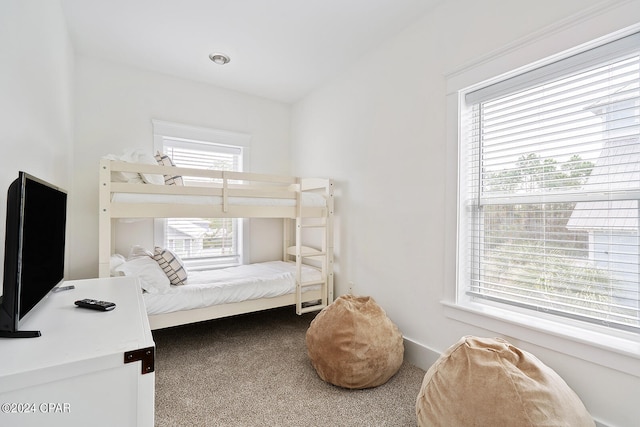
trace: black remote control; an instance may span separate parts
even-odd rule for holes
[[[84,299],[82,300],[75,301],[76,305],[83,308],[87,308],[102,311],[108,311],[113,310],[116,306],[116,304],[112,302],[102,301],[91,299]]]

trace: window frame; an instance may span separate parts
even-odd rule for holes
[[[639,23],[599,38],[582,34],[583,40],[594,37],[593,41],[574,47],[568,47],[558,53],[558,33],[568,33],[566,40],[575,40],[576,28],[557,29],[546,34],[536,34],[526,40],[522,40],[447,75],[447,169],[446,183],[447,189],[447,213],[445,255],[445,288],[442,303],[445,315],[452,319],[501,334],[507,338],[521,340],[640,377],[640,336],[636,333],[587,324],[568,318],[559,319],[544,313],[536,313],[514,306],[507,309],[501,304],[488,301],[476,302],[466,295],[461,284],[465,279],[464,262],[466,244],[465,227],[460,209],[465,198],[465,185],[468,181],[465,168],[459,168],[460,162],[464,160],[463,143],[464,115],[461,107],[465,105],[465,94],[477,88],[515,76],[529,70],[553,63],[559,59],[583,52],[639,31]],[[513,64],[527,64],[518,67]]]
[[[603,204],[611,202],[619,206],[606,208],[606,215],[637,215],[638,187],[627,185],[631,172],[623,165],[617,165],[623,156],[637,158],[640,99],[638,93],[640,54],[640,32],[471,92],[464,91],[466,102],[461,106],[463,122],[470,124],[466,135],[461,135],[461,152],[466,153],[464,167],[469,170],[470,182],[465,183],[470,195],[460,209],[471,236],[465,260],[469,266],[470,284],[465,291],[478,299],[492,299],[509,307],[515,305],[621,329],[640,334],[640,315],[637,296],[638,234],[623,230],[620,221],[607,220],[608,236],[618,236],[607,249],[614,255],[595,261],[595,249],[588,244],[604,223],[601,218],[595,226],[593,217],[603,212]],[[624,110],[617,114],[594,114],[592,106],[606,97],[620,109],[622,101],[611,88],[629,90]],[[564,171],[576,154],[590,177],[580,183]],[[623,235],[633,237],[631,243],[635,249],[635,271],[621,253],[633,253]],[[606,286],[611,286],[611,300],[598,300],[599,296],[607,297]],[[546,277],[545,288],[536,287],[542,277]],[[547,251],[556,254],[548,258]],[[569,151],[564,144],[572,144]]]
[[[192,126],[188,125],[157,120],[152,120],[154,148],[154,153],[163,151],[165,138],[178,139],[233,147],[242,149],[240,171],[245,171],[249,169],[251,135],[223,130]],[[197,269],[220,268],[243,264],[250,260],[249,246],[250,236],[250,221],[246,218],[237,218],[237,229],[238,261],[231,263],[223,260],[212,265],[210,261],[204,263],[196,261],[185,261],[191,269]],[[166,218],[154,218],[154,246],[166,247],[165,240]]]

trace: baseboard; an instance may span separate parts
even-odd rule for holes
[[[407,337],[403,337],[404,341],[404,359],[410,363],[426,371],[439,357],[440,353],[433,350]]]

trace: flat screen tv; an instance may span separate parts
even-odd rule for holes
[[[0,305],[0,337],[26,338],[41,336],[40,331],[26,331],[20,329],[27,314],[57,285],[63,281],[64,271],[67,195],[66,191],[28,174],[20,170],[19,176],[10,186],[7,193],[7,200],[3,290]]]

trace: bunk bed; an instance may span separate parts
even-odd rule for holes
[[[170,291],[159,293],[144,293],[151,328],[156,329],[290,305],[294,305],[298,314],[320,310],[333,301],[333,182],[329,179],[304,178],[239,172],[195,169],[171,166],[133,163],[104,158],[100,160],[99,186],[99,277],[109,277],[112,273],[111,263],[114,255],[114,232],[116,221],[143,218],[278,218],[284,221],[282,259],[268,263],[235,267],[230,271],[211,271],[217,278],[209,279],[195,272],[182,287],[171,285]],[[219,283],[225,275],[233,278],[232,282],[246,282],[258,292],[251,293],[235,292],[233,298],[219,297],[203,298],[202,293],[209,287],[207,279]],[[204,183],[193,185],[163,185],[187,177],[195,177]],[[313,244],[305,245],[303,241],[308,238],[307,228],[319,229],[320,233],[314,233]],[[188,293],[197,294],[198,302],[181,305],[176,302],[188,298]],[[267,290],[274,279],[279,290]],[[135,176],[143,179],[122,179],[123,176]],[[230,288],[229,283],[217,287]],[[247,280],[241,280],[245,273]],[[274,278],[267,277],[273,272]]]

